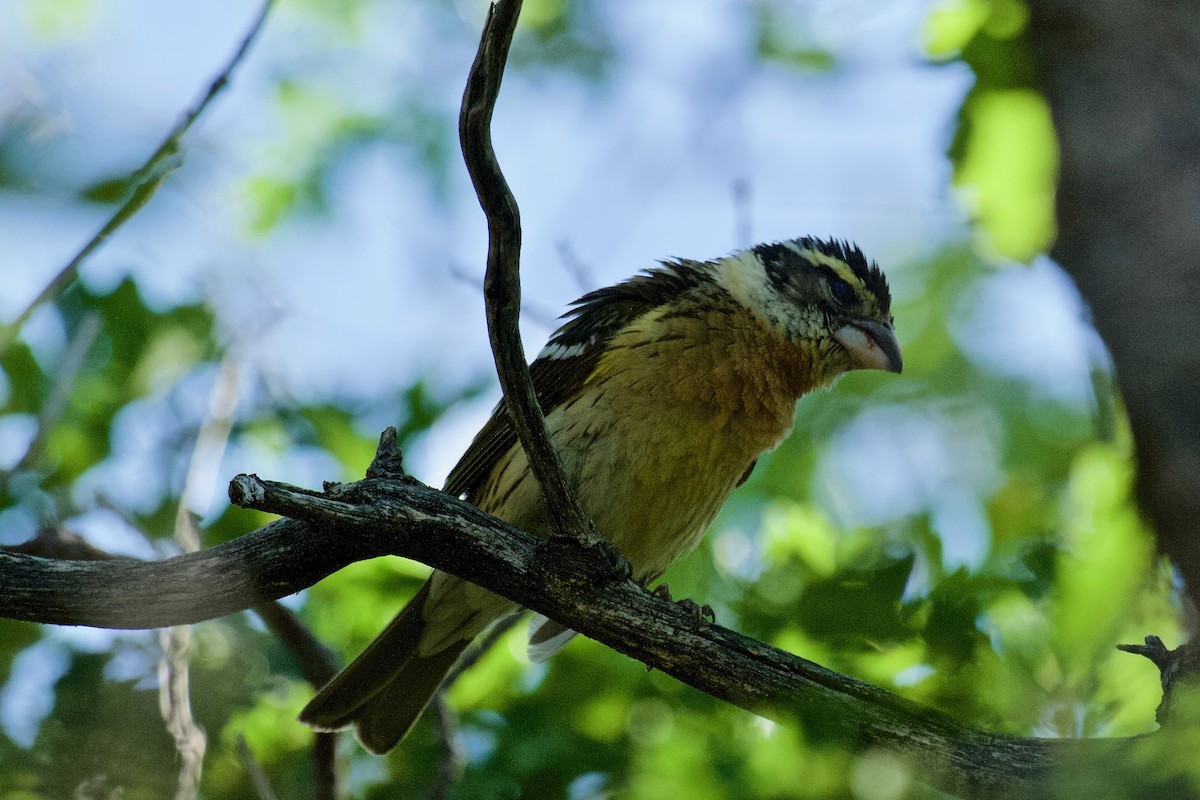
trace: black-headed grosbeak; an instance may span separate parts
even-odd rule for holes
[[[610,539],[631,563],[634,577],[646,585],[697,544],[732,490],[746,480],[761,453],[777,445],[792,427],[795,405],[802,395],[853,369],[901,370],[901,354],[890,311],[890,294],[884,274],[849,243],[804,238],[755,247],[715,261],[672,260],[621,283],[584,295],[530,367],[549,433],[581,503],[601,535]],[[375,754],[389,751],[407,734],[466,647],[493,622],[517,609],[511,601],[449,574],[435,572],[382,634],[304,708],[300,720],[323,731],[354,725],[363,744]],[[520,529],[550,534],[551,527],[542,496],[503,404],[498,406],[448,478],[444,489]],[[575,634],[540,616],[531,625],[530,657],[540,662],[558,650]]]

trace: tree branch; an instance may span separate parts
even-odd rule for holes
[[[306,627],[295,614],[279,602],[272,601],[254,607],[253,611],[259,616],[270,631],[293,655],[305,679],[317,690],[324,685],[341,669],[337,656]],[[337,800],[339,780],[336,749],[337,733],[319,732],[314,734],[313,757],[313,785],[315,800]]]
[[[254,607],[253,611],[257,614],[271,633],[285,646],[295,659],[302,675],[316,690],[325,685],[341,669],[337,656],[306,627],[293,612],[279,602],[269,602]]]
[[[985,732],[957,722],[946,715],[716,625],[700,624],[678,605],[659,599],[626,577],[619,563],[603,560],[589,544],[565,536],[547,540],[513,528],[467,504],[409,479],[374,478],[350,485],[331,484],[318,493],[243,475],[231,482],[231,499],[241,506],[294,516],[212,549],[153,563],[127,561],[63,562],[0,552],[0,616],[40,622],[131,628],[194,622],[247,608],[301,589],[351,562],[387,554],[409,557],[469,580],[543,614],[713,696],[759,714],[790,723],[799,719],[807,731],[835,739],[856,750],[880,747],[903,753],[922,777],[948,791],[972,797],[1043,796],[1044,782],[1062,764],[1119,764],[1137,740],[1041,740]]]
[[[191,632],[187,626],[176,626],[159,631],[159,639],[163,652],[158,671],[160,713],[175,744],[178,766],[175,800],[195,800],[198,794],[207,744],[206,734],[194,720],[190,703],[190,671],[189,667]]]
[[[518,206],[500,168],[492,146],[490,127],[509,48],[521,8],[521,0],[500,0],[490,6],[478,50],[466,84],[459,119],[460,142],[468,172],[488,222],[489,244],[484,290],[489,337],[507,409],[548,506],[556,533],[593,536],[593,527],[567,483],[560,460],[546,432],[543,415],[534,390],[518,326],[521,301],[519,274],[521,231]]]

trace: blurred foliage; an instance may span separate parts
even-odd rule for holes
[[[702,547],[670,572],[673,592],[711,602],[721,623],[995,731],[1048,736],[1130,735],[1152,730],[1159,681],[1150,664],[1112,649],[1154,631],[1172,642],[1180,637],[1168,578],[1131,503],[1129,432],[1097,417],[1112,398],[1066,402],[1022,378],[993,372],[971,359],[951,317],[971,305],[987,270],[967,243],[950,241],[896,272],[897,316],[907,352],[903,377],[859,374],[803,401],[795,432],[733,498]],[[450,797],[935,798],[906,764],[883,752],[852,756],[822,736],[818,720],[801,730],[776,725],[714,700],[585,639],[575,642],[547,666],[527,665],[521,628],[510,632],[450,690],[465,768]],[[0,544],[102,512],[127,541],[167,548],[184,477],[219,364],[233,349],[216,310],[204,304],[156,305],[128,277],[109,289],[77,285],[33,321],[55,335],[25,338],[0,355],[0,431],[5,447],[0,499]],[[96,641],[0,620],[0,700],[23,715],[0,720],[0,798],[170,796],[177,764],[156,705],[157,643],[151,634],[109,634]],[[1054,138],[1021,41],[1026,11],[1018,0],[947,0],[929,16],[928,49],[935,61],[968,63],[977,79],[962,105],[950,153],[956,176],[993,253],[1024,261],[1045,250],[1053,237]],[[262,235],[296,213],[320,214],[338,164],[365,146],[394,146],[418,167],[439,202],[455,158],[453,109],[426,92],[397,88],[359,108],[298,66],[276,78],[275,110],[285,132],[249,176],[249,232]],[[311,794],[311,734],[293,719],[310,694],[287,650],[247,614],[196,626],[191,678],[194,712],[210,738],[203,785],[205,798],[246,798],[253,792],[233,745],[243,735],[281,798]],[[446,391],[425,380],[372,400],[336,395],[301,401],[250,375],[229,444],[270,463],[312,460],[333,480],[362,474],[377,438],[360,420],[388,418],[409,446],[478,385]],[[353,565],[312,588],[301,601],[303,617],[321,639],[347,657],[368,643],[424,577],[421,566],[393,559]],[[846,518],[832,475],[846,465],[840,443],[886,429],[913,459],[940,446],[952,472],[930,486],[904,485],[911,503],[867,523]],[[512,66],[600,86],[616,55],[589,1],[529,0]],[[416,796],[432,783],[442,749],[427,718],[402,748],[380,759],[344,742],[348,797]],[[837,67],[793,7],[761,2],[755,9],[758,59],[818,73]],[[0,189],[27,194],[62,188],[46,157],[31,163],[24,134],[45,121],[9,118],[0,130]],[[308,1],[295,8],[327,21],[330,39],[351,42],[363,34],[373,3]],[[264,522],[263,516],[222,505],[205,523],[206,545],[236,537]],[[31,3],[50,34],[87,24],[88,2]],[[83,178],[71,194],[87,202],[112,203],[127,184],[114,164],[99,178]],[[964,556],[958,523],[974,525],[984,541]],[[868,464],[864,496],[886,490],[879,464]],[[423,0],[447,26],[457,24],[452,3]],[[84,351],[78,371],[63,368],[76,345]],[[66,397],[59,413],[44,414],[56,396]]]
[[[819,43],[810,28],[808,15],[792,4],[763,2],[756,5],[757,56],[763,63],[776,63],[803,70],[818,72],[832,69],[837,64],[835,55]]]
[[[550,73],[571,72],[588,82],[597,82],[604,78],[613,57],[612,46],[607,31],[599,22],[594,0],[530,0],[524,3],[510,58],[511,64],[518,69],[534,69]],[[530,34],[528,39],[520,33]]]
[[[1029,14],[1024,0],[942,0],[928,18],[927,48],[934,61],[964,61],[971,66],[976,80],[960,108],[958,123],[950,153],[955,166],[955,182],[976,217],[990,247],[999,255],[1024,262],[1048,249],[1054,237],[1054,191],[1057,179],[1057,144],[1046,100],[1034,88],[1034,77],[1023,37]]]
[[[303,73],[279,81],[276,96],[282,134],[266,158],[267,167],[248,179],[247,189],[253,212],[247,223],[252,233],[265,234],[294,214],[326,211],[326,191],[339,168],[370,147],[383,145],[400,151],[414,171],[427,179],[431,202],[447,202],[446,192],[452,169],[457,169],[457,106],[434,94],[426,84],[409,74],[381,97],[373,96],[361,107],[354,107],[341,86],[320,86],[320,77]],[[575,73],[587,83],[600,82],[611,57],[611,46],[596,20],[589,0],[532,0],[523,6],[519,34],[515,39],[510,59],[513,68],[532,72]],[[329,18],[353,40],[362,35],[363,18],[375,4],[368,2],[310,3],[307,10],[323,19]],[[462,21],[451,16],[452,6],[444,0],[426,0],[417,4],[446,17],[445,26]]]
[[[371,144],[386,144],[401,149],[415,161],[440,199],[443,195],[450,170],[455,121],[448,111],[439,112],[427,106],[420,93],[389,99],[392,108],[349,110],[343,97],[292,81],[282,81],[276,93],[278,112],[286,131],[266,160],[278,165],[249,179],[248,194],[255,213],[248,223],[252,233],[265,234],[287,217],[300,211],[319,212],[326,210],[326,188],[339,167],[354,154]]]

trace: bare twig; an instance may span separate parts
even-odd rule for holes
[[[274,635],[285,645],[295,658],[305,678],[316,690],[325,685],[336,673],[340,667],[336,655],[317,638],[299,619],[296,615],[276,600],[254,607],[255,611]],[[318,732],[315,736],[312,752],[313,768],[314,798],[318,800],[337,800],[339,780],[336,756],[337,733]]]
[[[523,611],[508,615],[492,626],[456,663],[435,695],[432,703],[434,730],[441,749],[430,786],[423,795],[424,800],[443,800],[450,796],[451,789],[461,779],[465,763],[465,757],[457,740],[458,718],[446,698],[449,689],[463,673],[475,665],[484,654],[525,616]]]
[[[1147,635],[1142,645],[1117,645],[1117,649],[1142,656],[1152,661],[1159,670],[1163,696],[1156,713],[1156,719],[1162,726],[1173,722],[1171,710],[1180,703],[1178,698],[1184,694],[1179,688],[1186,687],[1190,690],[1189,695],[1193,697],[1200,673],[1200,643],[1188,642],[1173,650],[1169,650],[1158,635]]]
[[[145,163],[130,176],[130,183],[137,183],[132,194],[101,228],[17,317],[14,321],[0,330],[0,353],[4,352],[19,334],[23,326],[38,308],[55,298],[76,281],[80,265],[115,232],[147,204],[164,181],[181,163],[179,154],[182,138],[225,86],[259,34],[275,0],[265,0],[240,44],[197,103],[188,110]]]
[[[233,355],[227,355],[220,364],[216,378],[208,397],[207,417],[198,431],[186,474],[176,517],[175,536],[184,552],[192,552],[201,548],[197,526],[189,523],[188,516],[192,511],[208,507],[211,503],[213,487],[232,429],[239,392],[238,366]]]
[[[271,632],[294,656],[304,678],[315,688],[323,687],[340,669],[337,657],[300,620],[294,613],[277,601],[257,606],[253,609]]]
[[[1147,635],[1141,645],[1121,644],[1116,646],[1119,651],[1140,655],[1152,661],[1159,670],[1166,689],[1168,674],[1171,670],[1174,662],[1173,651],[1169,650],[1158,635]]]
[[[176,788],[176,800],[194,800],[198,793],[207,741],[205,733],[194,720],[190,704],[190,654],[191,632],[188,626],[174,626],[158,632],[163,654],[158,668],[160,712],[174,741],[179,760],[179,771]],[[185,552],[196,552],[199,548],[195,515],[185,510],[181,500],[180,511],[177,515],[175,537]]]
[[[243,735],[239,734],[236,739],[235,746],[237,754],[257,793],[259,800],[277,800],[277,797],[264,772],[247,744]]]
[[[200,551],[201,545],[196,512],[192,509],[210,505],[212,480],[228,442],[238,395],[238,370],[233,358],[228,356],[222,362],[208,399],[208,414],[198,433],[185,477],[176,515],[174,537],[183,552],[194,553]],[[159,666],[160,709],[175,742],[180,761],[176,800],[193,800],[197,795],[206,747],[206,735],[193,719],[190,704],[190,629],[186,626],[174,626],[159,632],[164,654]]]
[[[521,7],[521,0],[500,0],[490,6],[478,50],[467,81],[459,118],[460,141],[466,165],[488,223],[489,243],[484,291],[490,341],[507,409],[546,501],[556,533],[592,537],[594,529],[567,484],[560,460],[549,439],[524,354],[518,324],[521,299],[519,272],[521,233],[518,206],[501,171],[492,146],[490,125],[509,49]]]
[[[308,627],[304,625],[296,615],[276,600],[256,606],[254,610],[270,630],[294,656],[306,680],[315,688],[323,687],[340,668],[336,655],[317,638]],[[314,794],[315,800],[336,800],[339,781],[336,757],[337,733],[316,733],[312,750]]]
[[[197,797],[206,745],[206,736],[192,718],[189,696],[189,677],[188,662],[190,647],[190,628],[182,625],[160,631],[159,636],[164,653],[159,665],[159,690],[160,712],[174,741],[179,760],[179,771],[175,796],[176,800],[193,800]]]

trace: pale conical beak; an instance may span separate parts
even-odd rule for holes
[[[883,370],[898,373],[902,372],[902,357],[899,343],[893,328],[889,325],[867,320],[856,320],[845,325],[833,332],[832,338],[844,347],[852,357],[855,365],[852,369],[868,369]]]

